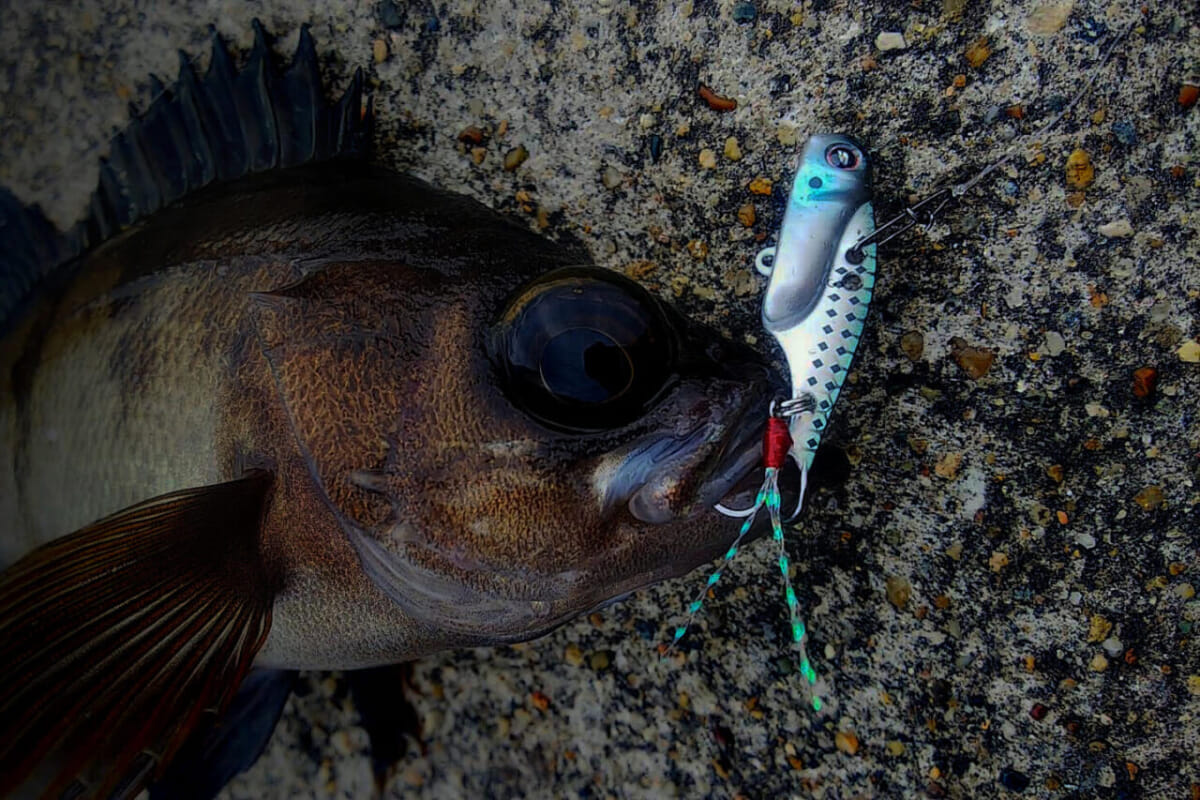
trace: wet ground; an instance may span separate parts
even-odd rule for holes
[[[799,146],[812,131],[846,131],[867,145],[876,164],[878,213],[887,217],[944,180],[962,180],[1016,142],[1019,155],[929,230],[883,247],[871,320],[824,455],[819,487],[788,543],[820,673],[831,682],[823,713],[811,713],[788,641],[781,590],[768,541],[746,548],[677,658],[661,660],[657,651],[704,575],[673,581],[524,646],[450,653],[415,664],[407,693],[421,725],[386,780],[386,796],[970,798],[1200,798],[1200,486],[1200,168],[1195,87],[1200,81],[1200,33],[1190,4],[1070,2],[623,2],[387,2],[317,11],[296,1],[116,3],[0,4],[0,181],[65,225],[81,214],[110,132],[151,95],[147,74],[175,75],[178,47],[206,64],[208,23],[245,53],[257,15],[290,53],[302,22],[311,23],[331,85],[343,87],[354,65],[367,66],[378,112],[378,159],[482,200],[554,235],[581,239],[599,264],[630,273],[695,316],[760,346],[754,254],[775,236]],[[363,796],[372,790],[366,732],[339,675],[308,675],[262,760],[227,789],[227,798]],[[1111,38],[1136,23],[1091,94],[1048,136],[1027,139],[1075,93]],[[737,105],[726,112],[697,97],[700,83]],[[458,141],[474,125],[480,143]]]

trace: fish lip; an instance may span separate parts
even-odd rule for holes
[[[761,442],[766,423],[769,401],[753,399],[737,412],[741,417],[741,422],[729,432],[714,458],[714,464],[700,491],[702,506],[708,508],[723,500],[748,475],[754,472],[761,465]]]
[[[740,412],[744,420],[728,434],[716,457],[714,465],[700,491],[700,505],[707,511],[719,503],[727,508],[739,510],[752,506],[758,490],[762,484],[763,457],[763,440],[772,396],[769,387],[765,387],[760,398],[749,402]],[[779,473],[780,489],[783,499],[783,509],[794,508],[799,496],[799,470],[793,459],[788,458]]]

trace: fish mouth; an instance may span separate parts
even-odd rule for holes
[[[763,454],[763,442],[769,410],[769,400],[753,406],[743,413],[743,422],[732,431],[721,448],[715,455],[715,465],[700,492],[700,502],[706,508],[713,508],[728,516],[740,516],[752,509],[764,479]],[[793,458],[787,458],[779,471],[778,478],[782,509],[785,518],[794,517],[800,500],[801,478],[799,467]]]
[[[641,522],[657,525],[711,514],[718,505],[730,509],[742,510],[752,507],[763,481],[762,446],[771,394],[765,391],[748,391],[751,398],[729,404],[723,415],[727,421],[721,434],[714,437],[711,422],[669,434],[658,434],[638,440],[596,472],[596,482],[603,508],[611,510],[623,505],[633,517]],[[800,472],[789,458],[779,473],[779,484],[785,518],[793,516],[800,497]]]

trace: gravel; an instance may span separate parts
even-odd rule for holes
[[[1187,609],[1200,567],[1200,247],[1197,237],[1200,115],[1193,104],[1200,32],[1181,4],[1153,4],[1082,104],[1049,135],[1027,138],[1075,93],[1111,36],[1133,23],[1137,5],[1100,2],[674,2],[437,3],[330,4],[318,15],[296,0],[30,3],[0,2],[0,182],[65,226],[82,213],[109,136],[149,94],[148,74],[174,75],[178,48],[206,63],[209,22],[245,53],[257,15],[290,54],[301,22],[311,22],[330,82],[340,91],[356,64],[368,69],[379,121],[379,159],[587,245],[598,264],[639,273],[647,286],[694,316],[763,349],[757,293],[729,289],[778,230],[798,148],[811,131],[848,131],[867,146],[876,165],[878,215],[886,218],[947,180],[964,180],[1015,143],[1020,154],[931,226],[884,246],[870,322],[790,554],[827,704],[819,715],[806,703],[769,541],[746,547],[674,660],[657,654],[703,576],[671,581],[527,645],[446,653],[416,663],[409,697],[424,722],[420,739],[391,771],[384,794],[395,797],[1003,797],[1186,797],[1200,781],[1200,652]],[[260,763],[228,787],[225,798],[362,796],[372,791],[371,766],[358,716],[336,673],[307,675]],[[1129,376],[1147,365],[1158,370],[1154,394],[1135,398]],[[701,82],[737,107],[721,112],[696,96]],[[456,139],[470,125],[490,133],[472,149]],[[950,480],[933,472],[947,453],[957,456]],[[1110,622],[1112,632],[1088,641],[1093,617]],[[1054,710],[1046,721],[1029,715],[1035,701]]]

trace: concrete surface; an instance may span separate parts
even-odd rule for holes
[[[416,664],[410,696],[422,720],[421,739],[394,768],[387,797],[961,797],[1200,798],[1200,544],[1200,359],[1199,114],[1178,102],[1181,87],[1200,73],[1200,36],[1195,3],[1153,3],[1080,108],[924,234],[911,234],[882,249],[876,300],[855,371],[835,417],[824,480],[789,544],[821,674],[832,682],[825,713],[811,713],[786,640],[782,595],[767,541],[748,548],[708,606],[682,657],[662,661],[656,651],[704,575],[673,581],[525,646],[449,653]],[[353,65],[369,65],[379,116],[379,159],[585,242],[599,264],[632,272],[693,315],[756,342],[759,282],[750,272],[753,255],[776,232],[798,146],[811,131],[848,131],[868,146],[876,163],[879,213],[887,216],[943,179],[962,179],[1048,118],[1077,89],[1108,38],[1140,17],[1136,3],[969,0],[631,3],[626,0],[327,4],[230,1],[26,3],[0,1],[0,182],[67,224],[81,213],[109,134],[149,92],[148,73],[174,76],[178,47],[207,62],[206,26],[211,22],[245,53],[257,15],[289,53],[301,22],[311,22],[331,83],[343,87]],[[226,791],[227,798],[364,796],[372,792],[366,735],[337,675],[313,675],[290,705],[265,757]],[[1068,155],[1086,151],[1095,179],[1081,190],[1067,185]],[[470,124],[490,132],[479,162],[455,138]],[[696,98],[701,81],[739,105],[721,114]],[[1148,398],[1135,395],[1133,372],[1153,367],[1158,383]],[[502,169],[506,153],[522,145],[530,155],[513,173]],[[749,191],[755,177],[774,181],[769,196]],[[737,219],[745,203],[755,210],[750,228]],[[664,144],[657,164],[649,155],[653,135]]]

